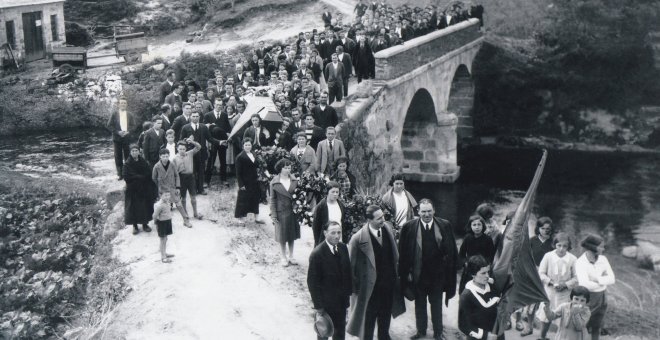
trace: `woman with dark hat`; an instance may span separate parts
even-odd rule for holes
[[[282,260],[281,261],[283,266],[293,265],[297,264],[293,258],[294,241],[300,238],[300,226],[293,211],[295,199],[293,198],[293,194],[297,186],[298,181],[291,175],[292,162],[286,159],[281,159],[275,165],[275,171],[279,174],[273,178],[270,184],[270,190],[271,194],[270,201],[270,213],[274,226],[275,240],[280,244]],[[288,243],[289,255],[287,258],[286,247]]]
[[[152,173],[151,168],[147,162],[140,154],[139,148],[136,143],[129,146],[130,153],[122,169],[122,176],[126,183],[124,214],[125,224],[133,224],[133,234],[139,233],[138,224],[142,224],[144,232],[149,232],[152,230],[148,225],[153,213],[153,204],[155,200],[155,187],[151,178]]]
[[[581,247],[585,250],[575,263],[575,271],[579,285],[587,288],[590,292],[590,296],[588,304],[591,312],[591,316],[586,328],[591,330],[591,340],[598,340],[600,335],[603,321],[608,306],[606,292],[608,286],[615,283],[615,276],[607,259],[603,254],[605,248],[603,238],[596,235],[590,234],[585,237],[581,243]]]

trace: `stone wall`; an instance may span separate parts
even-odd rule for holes
[[[373,88],[370,99],[359,98],[355,100],[369,105],[353,105],[350,101],[346,107],[346,116],[364,128],[367,143],[361,143],[349,151],[349,155],[356,164],[354,170],[359,182],[373,188],[384,189],[392,173],[403,172],[409,179],[432,182],[453,182],[459,177],[460,169],[457,164],[457,128],[460,116],[462,125],[471,124],[470,116],[474,91],[470,74],[474,60],[483,40],[476,20],[470,20],[410,41],[405,44],[377,53],[376,79],[372,81]],[[415,97],[422,92],[428,93],[423,104],[414,104]]]
[[[482,34],[479,30],[479,19],[471,19],[444,29],[433,32],[406,42],[402,45],[395,46],[379,52],[375,54],[376,74],[376,79],[393,79],[410,72],[422,65],[433,61],[446,54],[480,38]]]

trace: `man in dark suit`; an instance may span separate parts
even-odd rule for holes
[[[186,102],[183,106],[183,114],[177,117],[173,122],[171,127],[175,133],[175,139],[176,141],[180,140],[181,133],[182,127],[190,123],[190,117],[192,110],[192,104]]]
[[[344,47],[344,52],[349,53],[347,54],[352,55],[356,45],[356,42],[347,36],[347,32],[344,28],[339,32],[340,36],[340,45]]]
[[[169,104],[173,109],[175,104],[178,104],[182,109],[183,99],[181,93],[183,92],[184,88],[184,84],[180,83],[176,83],[173,85],[173,89],[171,93],[167,95],[164,99],[164,103]]]
[[[325,138],[325,131],[314,123],[314,118],[312,114],[307,114],[304,119],[305,125],[301,130],[301,132],[305,132],[309,145],[312,149],[316,150],[319,142]]]
[[[330,126],[334,127],[338,124],[339,120],[337,113],[334,107],[328,105],[328,92],[322,92],[319,99],[319,105],[315,106],[311,111],[312,116],[313,115],[315,124],[321,128],[324,129]]]
[[[353,63],[350,55],[344,52],[344,48],[341,46],[336,46],[336,53],[338,57],[339,62],[343,64],[344,72],[342,88],[343,86],[343,96],[346,97],[348,96],[348,84],[350,76],[353,74],[353,66],[352,68]]]
[[[322,19],[324,23],[324,26],[331,25],[332,19],[332,15],[330,11],[324,11],[322,14]]]
[[[172,110],[171,106],[168,104],[163,104],[160,109],[160,112],[151,119],[158,117],[162,118],[162,122],[161,129],[165,131],[169,130],[171,126],[171,122],[170,117]]]
[[[146,132],[142,146],[143,155],[151,167],[152,168],[159,160],[159,151],[166,143],[165,135],[165,131],[161,129],[162,125],[162,117],[157,116],[152,119],[153,124],[151,129]]]
[[[168,71],[167,74],[167,79],[160,85],[159,90],[159,104],[163,104],[165,100],[165,97],[171,93],[174,85],[175,77],[175,72],[173,71]]]
[[[129,145],[134,141],[137,129],[139,129],[139,125],[134,116],[127,111],[127,102],[124,98],[120,98],[118,104],[118,110],[113,113],[107,123],[107,128],[112,132],[112,136],[114,153],[115,163],[118,176],[118,180],[123,180],[122,170],[124,161],[128,158],[130,152]]]
[[[331,57],[332,62],[325,66],[324,75],[328,87],[329,97],[329,104],[332,104],[336,100],[341,101],[343,97],[343,80],[345,72],[343,64],[339,62],[337,54],[333,53]]]
[[[305,124],[305,123],[302,119],[302,114],[299,109],[295,107],[291,109],[291,115],[292,121],[290,125],[289,126],[289,131],[291,134],[291,136],[294,136],[304,128]]]
[[[206,114],[204,118],[204,122],[208,127],[213,138],[220,140],[227,140],[231,129],[227,113],[223,111],[223,102],[221,98],[216,98],[215,103],[214,110]],[[212,143],[211,147],[209,160],[206,167],[205,180],[208,188],[211,180],[215,163],[216,157],[219,159],[220,165],[219,174],[223,186],[227,187],[227,171],[226,156],[227,146],[221,143],[218,147]]]
[[[265,146],[269,146],[273,144],[273,137],[267,129],[261,125],[261,117],[256,113],[251,116],[252,125],[245,129],[242,139],[249,138],[253,141],[253,148],[259,148]]]
[[[218,140],[211,136],[210,132],[207,126],[203,124],[200,124],[200,113],[196,111],[193,111],[190,117],[190,123],[184,126],[181,131],[180,140],[185,139],[192,135],[195,141],[201,145],[201,150],[193,158],[193,163],[197,193],[202,195],[206,195],[204,189],[205,175],[205,163],[208,157],[207,141],[219,147],[222,142],[226,145],[226,141],[222,141]]]
[[[334,326],[333,340],[345,340],[346,310],[349,305],[349,300],[352,290],[351,265],[347,246],[340,242],[342,235],[341,225],[335,221],[330,221],[323,226],[323,232],[325,236],[325,241],[314,248],[310,255],[307,279],[307,283],[316,313],[326,312],[330,317]]]
[[[434,339],[442,339],[443,324],[442,319],[442,298],[444,292],[446,303],[454,296],[456,291],[456,283],[457,261],[458,255],[451,225],[447,220],[434,217],[433,203],[428,199],[421,199],[419,205],[419,218],[412,219],[402,226],[399,243],[399,272],[402,291],[412,291],[414,295],[417,332],[411,339],[425,338],[428,320],[427,313],[427,298],[431,305],[431,317],[434,333]]]
[[[356,46],[353,56],[353,60],[358,83],[359,83],[364,79],[369,79],[373,77],[374,70],[375,66],[375,62],[374,55],[369,44],[368,44],[363,37]]]
[[[410,25],[409,27],[409,23],[408,20],[404,19],[401,28],[401,34],[400,36],[404,42],[412,39],[416,36],[414,36],[414,31]]]

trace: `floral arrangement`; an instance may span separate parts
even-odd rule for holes
[[[313,208],[312,203],[315,201],[319,201],[325,196],[327,183],[323,175],[320,175],[316,173],[304,172],[300,175],[297,188],[294,191],[293,197],[295,201],[293,211],[300,225],[312,226],[313,218]]]
[[[345,200],[344,203],[345,207],[342,225],[344,226],[344,233],[347,239],[351,238],[353,234],[357,233],[367,221],[365,214],[366,208],[371,205],[376,205],[380,206],[384,214],[386,222],[392,225],[396,240],[398,240],[399,234],[399,228],[392,220],[393,213],[382,201],[380,196],[361,189],[349,200]]]
[[[294,191],[292,195],[294,202],[293,208],[293,212],[300,225],[305,225],[311,227],[313,220],[313,215],[311,203],[311,200],[308,200],[308,193],[306,192],[304,187],[299,184]]]
[[[274,176],[268,170],[268,165],[265,159],[264,154],[264,149],[254,149],[253,152],[257,166],[258,182],[267,187]]]

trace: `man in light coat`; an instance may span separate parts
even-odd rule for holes
[[[398,251],[391,227],[385,224],[383,212],[379,206],[373,205],[366,208],[366,216],[369,221],[360,231],[353,235],[349,243],[353,289],[351,300],[352,309],[346,333],[359,337],[363,340],[372,340],[376,323],[378,323],[378,340],[390,340],[389,331],[391,316],[397,317],[405,312],[405,305],[399,288],[397,268],[398,258]]]
[[[336,132],[334,126],[326,127],[326,139],[318,143],[316,152],[317,170],[328,176],[332,174],[333,170],[334,161],[340,157],[346,156],[346,151],[342,141],[335,138]]]

